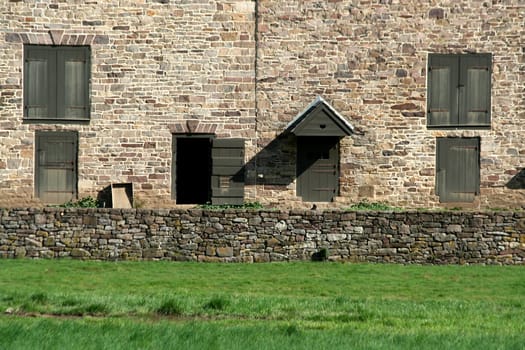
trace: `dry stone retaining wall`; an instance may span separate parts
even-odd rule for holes
[[[4,209],[0,211],[0,257],[7,258],[72,258],[98,260],[160,260],[216,262],[262,262],[308,260],[324,248],[329,249],[329,260],[359,262],[445,264],[523,264],[525,260],[525,212],[416,212],[282,211],[221,210],[217,211],[208,210],[84,209],[40,208],[36,209]]]

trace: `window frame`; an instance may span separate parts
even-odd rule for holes
[[[458,128],[473,129],[491,129],[492,63],[492,53],[446,54],[430,53],[427,62],[427,128],[442,129]],[[449,86],[445,93],[438,91],[440,78],[433,72],[440,69],[446,69],[446,74],[442,84]],[[447,117],[434,116],[434,113],[449,112]],[[449,118],[449,121],[442,123],[435,120]],[[485,119],[476,123],[475,119]],[[476,83],[476,80],[484,82],[482,84]],[[470,75],[470,72],[481,72]],[[485,70],[489,74],[482,74]],[[441,85],[442,92],[445,86]]]
[[[24,45],[23,106],[23,122],[40,123],[54,123],[89,122],[91,117],[91,103],[90,99],[91,87],[91,50],[89,46],[62,46],[40,45]],[[72,89],[65,84],[68,76],[67,62],[80,62],[84,65],[79,68],[69,68],[70,76],[76,73],[76,78],[81,80],[76,84],[81,84],[81,90]],[[40,115],[31,116],[30,108],[45,107],[45,112]],[[67,108],[71,110],[82,109],[81,117],[66,113]],[[31,67],[31,63],[37,61],[45,62],[45,67]],[[39,74],[39,78],[44,77],[40,83],[35,83],[33,74]],[[68,107],[68,99],[74,100]],[[44,94],[38,94],[44,88]],[[67,93],[72,91],[73,95]]]

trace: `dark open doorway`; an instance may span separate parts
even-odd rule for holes
[[[173,165],[175,177],[174,181],[175,196],[177,204],[204,204],[210,201],[211,151],[211,138],[208,136],[201,136],[197,137],[176,137],[174,140],[174,163]]]

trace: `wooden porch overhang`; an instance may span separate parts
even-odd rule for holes
[[[286,127],[285,132],[293,133],[297,136],[335,136],[340,137],[349,136],[354,133],[354,127],[346,120],[326,101],[319,95],[315,100],[293,119]]]

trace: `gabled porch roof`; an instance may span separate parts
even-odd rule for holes
[[[349,136],[354,133],[354,127],[347,121],[326,101],[319,95],[315,100],[293,119],[286,127],[285,132],[289,132],[294,134],[297,136],[338,136],[340,137]]]

